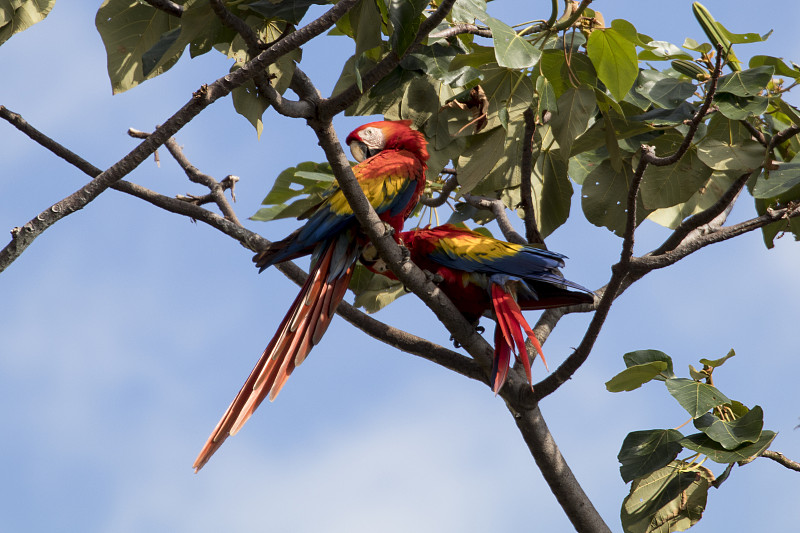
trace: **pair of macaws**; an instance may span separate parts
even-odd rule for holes
[[[393,229],[395,238],[409,250],[411,259],[420,267],[431,273],[441,289],[469,320],[476,323],[484,313],[491,310],[497,319],[492,390],[498,392],[507,377],[512,351],[520,359],[531,382],[531,365],[525,345],[523,330],[544,360],[540,345],[520,309],[538,309],[591,302],[594,298],[590,291],[563,278],[556,269],[563,266],[563,255],[529,246],[507,243],[452,225],[402,232],[403,225],[421,197],[425,185],[428,155],[424,135],[410,128],[410,121],[382,121],[363,125],[349,134],[346,140],[357,163],[353,171],[365,195],[382,220]],[[263,400],[276,397],[294,369],[321,339],[346,291],[358,259],[375,272],[392,275],[374,253],[364,253],[370,246],[341,190],[334,186],[316,207],[306,213],[307,223],[287,237],[259,253],[253,259],[261,271],[274,264],[311,254],[312,258],[309,276],[269,344],[241,389],[214,430],[194,463],[195,471],[199,471],[228,436],[237,433]]]

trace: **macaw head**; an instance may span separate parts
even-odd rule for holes
[[[356,129],[347,136],[346,141],[354,158],[359,162],[371,157],[384,150],[406,150],[411,152],[424,163],[429,157],[424,136],[419,132],[410,128],[411,123],[410,119],[400,121],[381,121],[365,124]]]

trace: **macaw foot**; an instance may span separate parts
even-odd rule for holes
[[[383,221],[385,233],[390,236],[394,236],[395,232],[395,230],[393,226],[387,222]]]
[[[401,242],[399,243],[398,243],[401,253],[402,259],[401,257],[401,262],[405,262],[405,261],[409,260],[411,255],[409,249]]]
[[[431,272],[427,270],[423,270],[427,280],[433,283],[438,285],[440,283],[444,281],[444,279],[440,274],[436,273],[431,273]]]
[[[482,335],[485,331],[485,327],[481,326],[476,322],[473,326],[476,332]],[[455,348],[461,348],[461,344],[451,335],[449,340],[452,341]]]

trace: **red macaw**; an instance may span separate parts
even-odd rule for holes
[[[592,302],[595,298],[591,291],[564,278],[556,269],[564,266],[564,255],[530,246],[501,241],[467,229],[447,224],[439,227],[420,229],[401,233],[400,238],[409,251],[413,262],[433,275],[438,286],[459,309],[470,322],[476,323],[485,311],[492,310],[497,320],[494,335],[495,348],[492,375],[492,389],[496,394],[506,380],[512,351],[524,367],[528,380],[532,384],[531,367],[524,341],[523,329],[544,361],[541,346],[521,311],[550,308]],[[367,248],[360,258],[364,264],[374,271],[392,277],[381,260],[377,259],[372,248]]]
[[[265,397],[274,400],[296,366],[303,362],[313,346],[320,341],[348,287],[358,257],[367,240],[341,190],[334,185],[325,195],[321,202],[301,218],[308,218],[308,222],[283,240],[271,244],[269,248],[255,255],[254,261],[261,271],[272,265],[308,254],[312,255],[311,267],[308,278],[252,372],[212,433],[193,465],[196,472],[202,468],[227,437],[239,431]],[[423,134],[410,128],[410,121],[381,121],[363,125],[349,134],[346,140],[357,163],[352,169],[366,196],[382,220],[394,229],[396,239],[405,221],[419,200],[425,185],[428,154]]]

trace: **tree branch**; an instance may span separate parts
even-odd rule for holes
[[[527,240],[516,232],[507,216],[505,206],[501,200],[472,195],[467,193],[463,195],[464,200],[469,204],[475,207],[486,209],[492,212],[506,240],[518,244],[528,244]]]
[[[259,73],[278,58],[295,49],[328,29],[355,4],[357,0],[341,0],[322,16],[274,44],[239,69],[196,91],[191,100],[128,154],[79,190],[48,208],[13,233],[11,242],[0,251],[0,273],[19,256],[37,237],[56,222],[86,206],[108,188],[134,169],[151,154],[204,109]]]
[[[419,200],[421,204],[430,207],[438,207],[446,203],[450,195],[458,185],[457,177],[453,176],[445,181],[439,193],[436,197],[424,197]]]
[[[765,450],[761,455],[761,457],[769,458],[778,463],[792,470],[800,472],[800,463],[794,461],[787,458],[782,454],[778,452],[770,450]]]
[[[518,413],[509,407],[520,431],[545,480],[576,531],[590,533],[610,532],[609,528],[591,502],[562,456],[537,406]]]
[[[469,358],[419,337],[383,323],[365,314],[343,301],[336,311],[353,325],[379,341],[442,366],[488,385],[486,374],[482,368]],[[164,210],[203,222],[238,241],[246,248],[256,253],[270,245],[270,241],[234,222],[192,203],[159,194],[142,186],[121,179],[109,187],[138,198]],[[0,106],[0,116],[12,123],[31,139],[91,177],[102,175],[102,170],[96,167],[27,123],[21,116]],[[307,274],[291,261],[276,265],[277,269],[298,285],[304,284]]]
[[[523,112],[525,126],[522,141],[521,180],[521,202],[524,215],[523,220],[525,228],[525,234],[526,238],[529,243],[539,243],[544,245],[544,240],[538,228],[533,201],[532,190],[532,169],[533,137],[535,133],[535,121],[532,109],[528,108]]]

